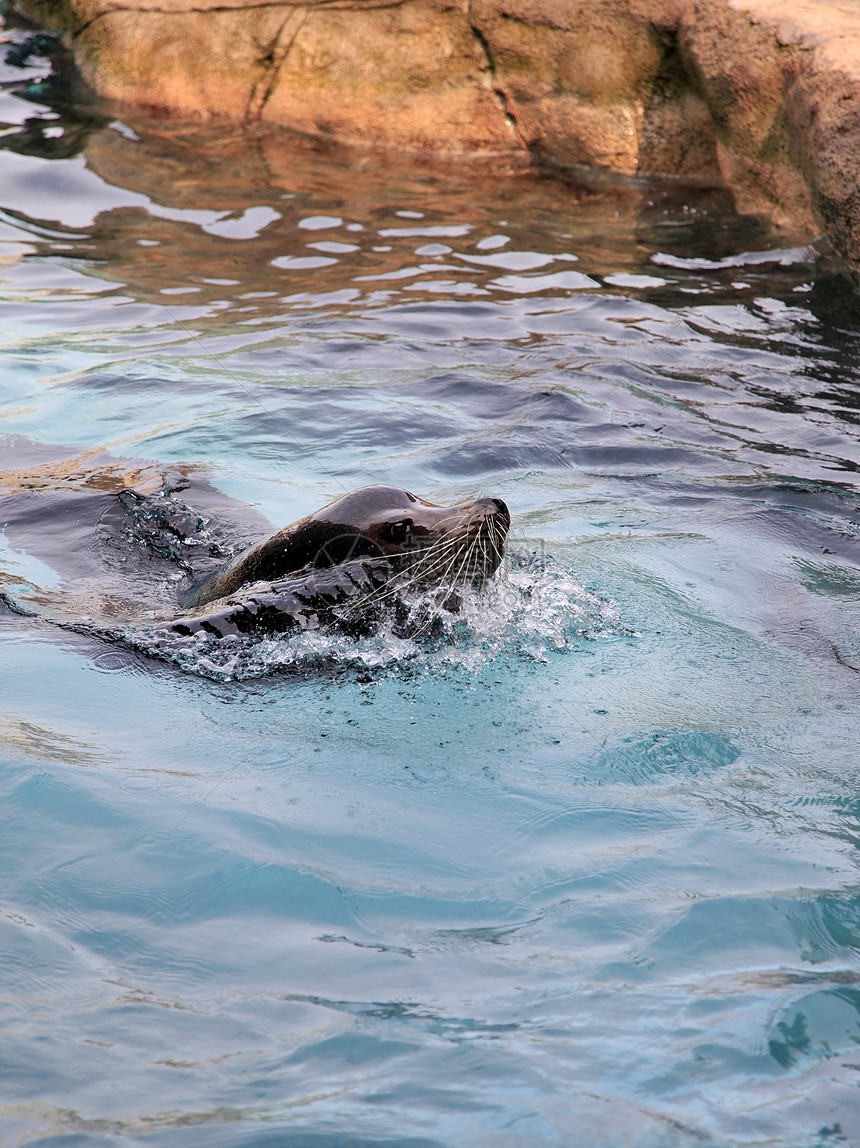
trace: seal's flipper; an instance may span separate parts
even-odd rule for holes
[[[386,559],[355,560],[331,569],[312,569],[299,576],[272,582],[258,582],[200,608],[161,623],[155,627],[156,634],[168,632],[182,636],[205,633],[218,637],[247,634],[283,633],[292,630],[311,630],[329,626],[354,634],[367,632],[380,591],[391,594],[397,571]]]

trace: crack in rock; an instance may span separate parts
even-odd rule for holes
[[[252,90],[245,115],[245,120],[260,119],[266,104],[275,90],[282,67],[298,35],[308,16],[310,10],[306,7],[299,7],[292,10],[285,18],[264,59],[269,65],[264,76]]]
[[[511,108],[509,97],[504,89],[500,86],[494,57],[489,43],[483,32],[473,21],[470,5],[468,17],[470,29],[486,61],[486,72],[489,78],[488,86],[493,93],[497,100],[506,122],[512,130],[520,146],[524,151],[528,152],[528,147],[519,127],[517,119]]]

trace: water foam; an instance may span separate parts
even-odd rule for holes
[[[203,633],[186,636],[135,627],[124,634],[124,640],[142,652],[172,662],[187,672],[220,680],[243,680],[277,673],[350,672],[386,673],[408,665],[413,671],[439,673],[453,668],[476,671],[500,656],[543,662],[553,654],[573,650],[585,642],[631,634],[623,623],[616,605],[580,584],[567,567],[534,551],[509,554],[499,572],[480,590],[452,591],[438,589],[401,595],[409,617],[392,609],[372,635],[355,638],[333,630],[312,630],[266,636],[234,636],[219,638]]]

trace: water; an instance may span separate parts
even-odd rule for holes
[[[3,335],[0,576],[4,592],[35,615],[0,614],[2,1075],[0,1140],[4,1145],[355,1148],[817,1146],[860,1143],[860,1005],[858,515],[857,294],[821,245],[736,215],[722,190],[594,181],[570,186],[513,173],[333,152],[231,129],[124,122],[69,106],[37,57],[23,69],[3,65],[0,254]],[[229,550],[367,481],[392,482],[444,503],[483,493],[504,498],[515,516],[509,570],[440,640],[306,636],[193,652],[179,664],[53,624],[89,615],[140,628],[173,600],[172,566],[153,560],[117,517],[118,491],[173,489]]]

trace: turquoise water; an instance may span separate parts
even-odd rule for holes
[[[0,613],[0,800],[2,1013],[0,1140],[4,1145],[353,1148],[817,1146],[860,1143],[860,844],[857,294],[821,245],[736,215],[723,191],[651,184],[577,184],[331,152],[242,132],[113,120],[57,104],[35,57],[26,68],[2,67],[0,170],[0,432],[0,576],[6,596],[34,614]],[[444,503],[484,493],[504,498],[513,514],[510,566],[443,642],[303,635],[169,662],[53,624],[86,616],[124,622],[168,609],[174,583],[110,517],[120,488],[172,489],[231,537],[260,537],[354,486],[390,481]]]

